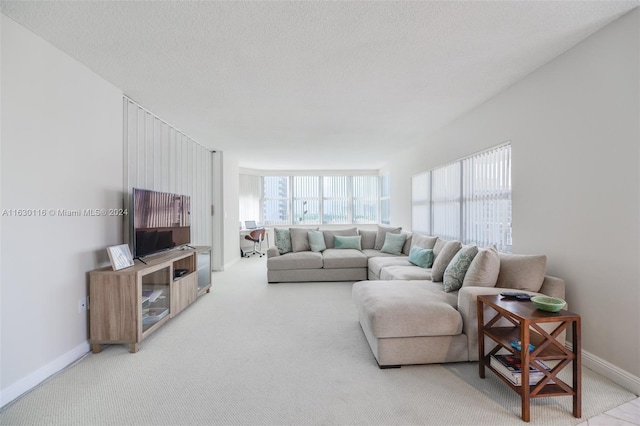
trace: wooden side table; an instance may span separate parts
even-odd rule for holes
[[[530,398],[561,396],[573,396],[573,417],[581,418],[581,320],[579,315],[563,310],[555,313],[538,310],[532,302],[507,299],[499,295],[477,297],[478,327],[479,371],[480,378],[485,378],[485,368],[491,370],[516,392],[521,396],[522,419],[526,422],[530,421]],[[500,373],[490,366],[490,357],[504,348],[521,359],[522,369],[522,386],[516,386]],[[543,372],[545,377],[535,385],[529,385],[529,376],[526,372],[529,365]],[[556,338],[571,325],[572,328],[572,351],[568,349]],[[572,363],[572,386],[557,378],[557,374]],[[549,371],[538,365],[537,361],[556,360],[560,362]],[[497,313],[485,323],[484,314],[485,307],[491,308]],[[550,334],[540,326],[546,323],[560,323]],[[486,354],[485,354],[485,336],[497,344]],[[521,340],[521,351],[517,351],[510,345],[513,340]],[[499,326],[495,324],[502,318],[508,320],[513,326]],[[536,346],[531,352],[527,351],[529,344]]]

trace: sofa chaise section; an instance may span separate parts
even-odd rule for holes
[[[397,365],[468,361],[467,338],[463,332],[463,319],[457,308],[457,294],[447,294],[439,289],[440,284],[422,281],[363,281],[354,284],[352,291],[353,299],[357,307],[359,320],[367,340],[380,367],[389,367]]]
[[[354,283],[352,290],[352,297],[358,313],[358,318],[367,341],[380,368],[402,365],[470,361],[478,361],[477,295],[492,295],[513,291],[564,298],[565,286],[562,279],[546,275],[546,255],[524,255],[498,254],[495,248],[481,249],[466,266],[468,271],[460,280],[459,287],[450,287],[449,274],[459,272],[461,263],[465,255],[478,249],[467,246],[459,249],[460,255],[456,254],[449,260],[442,256],[433,266],[434,270],[446,262],[443,283],[441,271],[437,280],[371,280]],[[549,333],[558,323],[548,323],[543,326]],[[485,317],[490,318],[495,314],[486,309]],[[383,267],[382,274],[388,268],[398,268],[402,265]],[[503,319],[496,324],[510,325]],[[458,242],[446,242],[451,248]],[[558,339],[564,342],[564,333]]]

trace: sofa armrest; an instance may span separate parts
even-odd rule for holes
[[[545,276],[541,289],[540,288],[539,293],[552,297],[564,299],[565,297],[565,283],[562,279],[555,277],[549,276]]]
[[[503,292],[515,291],[520,292],[524,291],[518,289],[514,289],[493,287],[477,287],[469,286],[460,288],[458,295],[458,310],[462,316],[463,324],[463,333],[467,336],[469,352],[469,361],[478,361],[478,336],[477,313],[477,297],[481,295],[497,295]],[[546,275],[543,284],[539,292],[537,293],[525,291],[524,292],[532,295],[544,295],[555,297],[564,298],[565,289],[564,280]],[[484,318],[491,318],[496,313],[491,308],[485,307]],[[542,326],[549,331],[557,325],[556,323],[549,323]],[[497,324],[507,326],[511,326],[511,323],[502,318]],[[566,332],[563,331],[558,338],[559,341],[564,342]],[[490,342],[486,342],[487,346],[484,351],[488,353]]]
[[[267,251],[267,258],[271,258],[275,257],[280,256],[280,254],[277,247],[270,247]]]

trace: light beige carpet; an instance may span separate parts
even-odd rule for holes
[[[476,363],[415,366],[384,370],[378,368],[358,323],[351,297],[351,283],[322,283],[266,284],[266,259],[251,258],[241,260],[228,271],[214,274],[213,290],[140,344],[140,352],[130,355],[127,345],[108,346],[101,354],[91,354],[8,406],[0,414],[0,424],[5,425],[228,425],[480,425],[520,425],[520,401],[517,395],[489,372],[485,380],[478,377]],[[571,413],[571,397],[534,399],[531,411],[531,425],[572,425],[635,398],[633,394],[586,368],[583,373],[583,419],[575,419]]]

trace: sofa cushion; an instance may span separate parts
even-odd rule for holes
[[[324,236],[326,248],[334,248],[334,236],[338,235],[339,236],[358,236],[357,228],[352,228],[337,230],[322,230]]]
[[[361,236],[357,235],[358,236],[334,236],[334,249],[354,249],[360,251],[361,249]]]
[[[308,236],[309,229],[303,228],[289,228],[291,240],[292,248],[293,252],[307,251],[311,250],[309,241]]]
[[[412,240],[412,247],[419,247],[427,249],[433,249],[435,245],[439,238],[436,236],[427,236],[423,234],[417,233],[413,233]]]
[[[387,227],[378,225],[378,229],[374,249],[379,250],[383,247],[387,232],[398,234],[401,232],[402,228],[400,227]]]
[[[434,254],[434,259],[437,258],[437,257],[444,247],[449,241],[450,240],[446,240],[438,238],[437,238],[435,243],[434,244],[433,248]]]
[[[334,248],[332,249],[326,249],[323,253],[323,267],[327,269],[354,268],[367,268],[367,257],[361,251],[354,249],[342,249]]]
[[[290,233],[289,229],[274,228],[275,242],[276,245],[280,254],[284,254],[288,253],[292,251],[292,246]]]
[[[439,243],[445,240],[439,240],[434,247],[434,253],[435,259],[432,268],[432,280],[435,282],[440,282],[443,280],[444,272],[449,263],[462,246],[461,242],[457,241],[447,241],[440,249],[438,254],[435,253]]]
[[[399,255],[402,254],[402,250],[407,238],[407,234],[394,234],[388,232],[385,237],[385,241],[380,251],[384,253]]]
[[[417,246],[411,247],[411,250],[408,259],[409,262],[417,266],[424,268],[431,268],[433,263],[434,257],[432,249],[427,249]]]
[[[457,293],[445,293],[440,285],[425,281],[362,281],[354,284],[352,288],[352,298],[358,309],[362,320],[366,322],[375,337],[380,338],[459,335],[462,331],[462,319],[457,309]]]
[[[539,291],[543,283],[546,271],[546,255],[531,255],[509,254],[500,253],[500,268],[496,284],[496,287],[505,288],[510,288],[535,292]]]
[[[281,270],[304,269],[319,269],[323,267],[323,257],[321,253],[308,251],[306,252],[288,253],[284,255],[268,258],[267,263],[267,268],[270,270]]]
[[[359,235],[363,238],[361,240],[361,245],[363,250],[370,249],[374,249],[375,245],[375,240],[377,235],[377,231],[371,230],[358,230]]]
[[[412,246],[412,240],[413,234],[411,233],[402,233],[406,235],[406,239],[402,249],[402,254],[408,256],[410,252],[410,250]]]
[[[409,266],[412,265],[408,262],[407,257],[401,256],[394,256],[388,255],[384,256],[380,255],[382,256],[370,257],[368,261],[368,269],[373,272],[376,276],[380,276],[381,271],[384,267],[395,265]]]
[[[319,231],[308,231],[308,238],[311,251],[318,252],[323,252],[326,248],[323,232]]]
[[[445,292],[449,292],[458,290],[462,287],[465,276],[474,258],[478,252],[477,246],[465,246],[458,251],[448,265],[445,270],[443,278],[443,284]]]
[[[391,265],[383,267],[379,275],[380,280],[426,280],[430,281],[432,278],[432,268],[423,268],[413,265]]]
[[[464,275],[463,287],[469,286],[490,287],[495,287],[500,269],[500,258],[495,246],[483,249],[479,249],[478,253],[474,258],[465,276]]]

